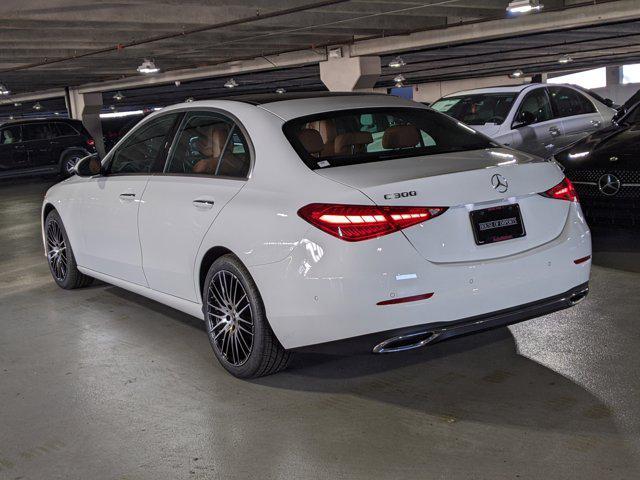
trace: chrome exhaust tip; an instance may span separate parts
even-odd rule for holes
[[[590,289],[586,288],[576,293],[575,293],[569,298],[569,302],[571,306],[573,306],[579,303],[585,299]]]
[[[422,347],[434,341],[440,336],[440,332],[432,331],[423,331],[414,333],[396,336],[385,340],[374,346],[373,353],[393,353],[410,350]]]

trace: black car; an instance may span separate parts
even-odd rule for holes
[[[40,174],[58,173],[64,176],[69,176],[78,160],[95,152],[95,142],[79,120],[61,119],[52,119],[22,120],[3,124],[0,128],[0,177]]]
[[[566,176],[571,180],[576,189],[586,217],[589,223],[604,223],[625,226],[640,226],[640,103],[636,103],[630,110],[610,127],[597,131],[555,155],[555,159],[564,167]]]

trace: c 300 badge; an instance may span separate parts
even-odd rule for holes
[[[388,200],[395,199],[406,198],[410,197],[417,196],[417,192],[412,190],[412,191],[399,192],[395,193],[386,194],[384,195],[384,199]]]

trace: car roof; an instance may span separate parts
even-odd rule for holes
[[[177,109],[212,108],[220,108],[234,113],[234,105],[253,106],[267,111],[286,121],[305,116],[334,111],[361,108],[394,107],[428,108],[420,103],[387,94],[371,93],[331,92],[309,92],[305,93],[254,95],[231,97],[226,97],[216,100],[203,100],[173,105],[162,109],[152,116]]]
[[[519,93],[526,89],[530,87],[543,86],[545,84],[534,83],[536,84],[530,84],[510,85],[490,87],[480,88],[461,91],[450,93],[441,97],[443,98],[466,95],[475,94],[500,93]]]

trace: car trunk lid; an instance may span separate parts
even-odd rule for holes
[[[438,263],[480,261],[516,254],[539,246],[556,238],[564,227],[569,209],[569,202],[547,198],[538,195],[559,183],[564,175],[554,163],[542,161],[529,155],[506,149],[485,150],[400,159],[317,170],[318,174],[359,190],[379,205],[391,205],[449,207],[448,211],[434,219],[403,230],[404,235],[427,260]],[[476,243],[470,217],[470,211],[518,203],[526,233],[523,237],[482,245]],[[495,188],[495,175],[499,176],[508,185]]]

